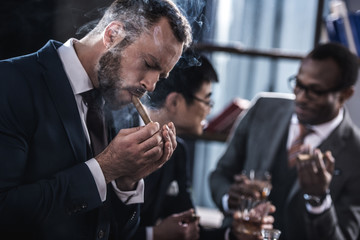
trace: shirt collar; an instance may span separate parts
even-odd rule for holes
[[[64,67],[66,73],[72,87],[74,94],[79,94],[87,91],[94,88],[93,87],[92,83],[87,73],[81,63],[75,51],[74,46],[74,41],[78,40],[71,38],[61,46],[57,50]]]
[[[333,119],[325,123],[320,124],[316,125],[310,125],[310,128],[315,131],[313,132],[323,139],[330,135],[331,132],[338,126],[339,126],[344,117],[344,110],[342,107],[339,111],[338,115]],[[294,113],[292,116],[291,120],[291,124],[299,124],[299,122],[296,114]]]

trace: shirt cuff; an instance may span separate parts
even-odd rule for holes
[[[230,195],[226,194],[222,197],[222,204],[224,212],[229,213],[230,211],[228,206],[228,202],[229,196]]]
[[[144,180],[142,179],[138,182],[136,189],[132,191],[121,191],[117,186],[115,181],[114,179],[111,183],[113,187],[115,193],[121,201],[128,205],[129,204],[143,203],[144,201]]]
[[[309,213],[314,214],[320,214],[329,209],[331,209],[330,208],[332,204],[332,200],[330,194],[327,194],[326,198],[324,200],[320,206],[313,206],[309,203],[306,203],[306,208]]]
[[[85,162],[85,163],[88,167],[91,173],[92,174],[97,187],[100,198],[103,203],[106,200],[107,190],[105,178],[99,164],[98,163],[95,159],[96,158],[93,158]]]
[[[230,240],[230,230],[231,232],[230,228],[227,228],[225,232],[224,240]]]
[[[146,227],[146,240],[153,240],[153,227]]]

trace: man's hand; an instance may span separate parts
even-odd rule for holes
[[[174,214],[162,220],[158,225],[153,227],[154,240],[167,240],[165,239],[172,240],[195,240],[199,238],[199,218],[193,218],[195,210],[191,209],[184,212],[178,214]]]
[[[263,229],[272,229],[274,220],[273,216],[267,214],[275,212],[275,206],[274,206],[268,202],[257,205],[255,208],[252,208],[246,217],[240,211],[236,211],[233,215],[233,220],[231,230],[231,239],[240,240],[255,240],[262,239],[260,231]]]
[[[335,161],[330,151],[325,152],[323,155],[319,149],[315,149],[313,154],[308,155],[308,159],[303,159],[298,157],[297,162],[297,168],[300,185],[304,193],[315,196],[322,196],[326,194],[329,188],[330,183],[332,179],[332,175],[334,170]]]
[[[229,196],[228,203],[229,209],[233,210],[237,210],[239,207],[244,198],[244,197],[248,197],[256,199],[260,199],[261,195],[261,189],[256,184],[252,184],[250,180],[244,175],[243,174],[239,174],[234,176],[234,182],[230,187],[228,194]]]
[[[116,179],[117,186],[120,190],[125,191],[133,190],[137,182],[163,165],[171,156],[177,145],[175,129],[173,122],[165,125],[160,129],[159,123],[149,123],[148,125],[129,129],[122,129],[102,153],[95,157],[101,168],[105,177],[106,183],[108,183]]]

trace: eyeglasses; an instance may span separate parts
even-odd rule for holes
[[[292,76],[288,79],[289,88],[294,91],[295,94],[299,93],[301,91],[305,91],[306,96],[309,98],[315,98],[323,96],[327,94],[340,91],[343,88],[339,87],[338,87],[326,90],[317,90],[307,86],[298,81],[298,79],[296,75]]]
[[[195,96],[192,96],[193,98],[194,99],[205,104],[206,105],[211,108],[214,106],[214,101],[212,100],[206,100],[199,98]]]

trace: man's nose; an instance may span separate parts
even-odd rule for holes
[[[300,89],[299,88],[295,94],[296,96],[297,101],[298,100],[308,100],[308,94],[306,89],[301,88]]]
[[[148,74],[142,81],[141,79],[141,83],[145,88],[148,92],[151,92],[155,90],[156,84],[158,82],[159,78],[159,74],[155,73],[151,74]]]

